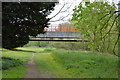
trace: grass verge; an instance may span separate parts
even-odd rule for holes
[[[2,52],[2,57],[6,57],[16,59],[20,59],[18,60],[22,61],[22,63],[23,65],[18,66],[10,68],[6,70],[2,70],[2,78],[24,78],[25,75],[27,70],[27,66],[26,65],[30,59],[32,54],[31,52],[17,51],[13,51],[5,49],[3,49]]]
[[[57,50],[46,51],[43,53],[37,53],[35,57],[35,62],[40,71],[47,71],[51,72],[51,74],[55,75],[60,78],[118,78],[118,70],[117,72],[118,68],[117,64],[118,62],[118,58],[116,56],[108,54],[96,53],[97,52],[92,53],[94,52],[81,51],[65,50],[61,50],[55,49]]]
[[[69,76],[65,71],[65,69],[60,65],[62,64],[60,64],[55,61],[54,61],[53,57],[52,57],[50,52],[45,52],[47,53],[42,53],[38,54],[40,53],[36,54],[35,59],[35,61],[36,65],[40,72],[49,72],[49,74],[57,78],[60,78],[64,76],[65,78],[65,76]],[[61,75],[61,73],[62,73],[62,74]]]

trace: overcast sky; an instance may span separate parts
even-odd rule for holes
[[[60,23],[65,23],[65,22],[68,22],[70,18],[71,19],[72,18],[73,10],[75,8],[75,6],[78,6],[79,4],[82,0],[59,0],[59,3],[55,6],[54,11],[48,17],[51,17],[58,13],[59,11],[62,8],[63,4],[65,4],[64,8],[62,9],[63,12],[58,14],[57,16],[51,19],[52,22],[50,22],[51,23],[51,26],[57,26],[58,24],[60,24]],[[120,1],[120,0],[106,0],[111,2],[114,2],[117,3],[118,1]],[[62,17],[66,17],[66,18],[64,18],[65,21],[61,20],[60,21],[56,21],[56,20],[59,20],[60,18],[62,18]],[[69,9],[66,8],[71,7]],[[55,22],[53,22],[54,20]],[[90,0],[93,1],[93,0]],[[104,1],[105,1],[105,0]],[[67,10],[66,9],[67,9]],[[69,14],[69,15],[68,14]],[[66,16],[67,16],[67,17]]]
[[[55,10],[51,13],[51,15],[48,16],[51,17],[57,14],[59,11],[63,6],[65,4],[64,8],[62,9],[62,11],[61,11],[62,13],[59,13],[57,16],[51,19],[52,22],[50,22],[51,23],[51,25],[56,25],[64,22],[68,22],[68,20],[72,18],[72,14],[73,14],[73,9],[75,7],[75,5],[78,5],[82,0],[59,0],[59,3],[55,6]],[[66,18],[64,18],[65,21],[61,20],[60,21],[56,21],[56,20],[58,20],[64,17],[66,17]],[[68,15],[68,14],[70,14]],[[68,8],[68,9],[67,9]],[[54,22],[55,21],[55,22]]]

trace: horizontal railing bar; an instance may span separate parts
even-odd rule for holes
[[[32,41],[62,41],[75,42],[89,42],[86,40],[29,40]]]

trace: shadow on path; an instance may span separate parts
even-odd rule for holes
[[[16,51],[26,52],[37,53],[34,51],[25,50],[17,49],[11,49],[9,50]]]

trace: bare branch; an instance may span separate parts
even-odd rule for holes
[[[67,11],[69,8],[70,10],[70,6],[71,7],[73,3],[68,7],[67,8],[67,9],[63,11],[59,12],[61,13]]]
[[[62,10],[65,6],[65,3],[64,3],[60,10],[53,16],[50,18],[48,19],[51,19],[58,15]]]
[[[112,14],[105,23],[100,30],[101,30],[105,27],[103,26],[107,27],[108,23],[114,14]]]
[[[101,20],[107,16],[111,14],[111,10],[110,12],[106,14],[106,15],[99,19]]]
[[[110,12],[106,14],[106,15],[99,19],[101,20],[112,13],[112,11],[110,11]],[[120,11],[114,11],[114,13],[120,12]]]
[[[67,4],[69,3],[64,3],[64,4],[56,14],[50,18],[48,19],[51,19],[55,17],[61,13],[67,12],[68,9],[70,9],[73,3],[70,4],[69,7],[68,7],[63,11],[62,11],[66,4]],[[68,14],[67,16],[57,19],[59,20],[49,21],[51,22],[60,21],[61,20],[65,20],[63,19],[67,17],[71,14]]]
[[[58,20],[48,21],[50,22],[54,22],[62,20],[64,21],[64,18],[68,17],[68,16],[72,14],[68,14],[64,17],[60,18]]]
[[[119,9],[119,11],[115,11],[114,13],[119,13],[120,11]]]

